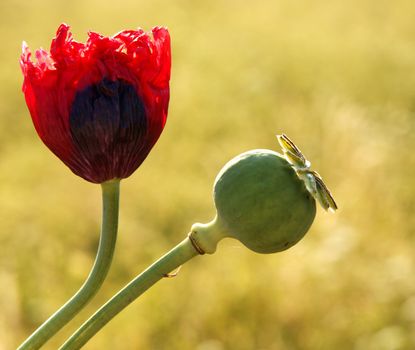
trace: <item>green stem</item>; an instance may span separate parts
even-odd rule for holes
[[[80,348],[115,316],[158,281],[180,266],[199,254],[194,247],[189,239],[190,238],[186,238],[169,252],[149,267],[127,285],[104,305],[71,336],[62,346],[59,350],[76,350]]]
[[[92,269],[86,281],[74,296],[47,320],[28,338],[21,344],[17,350],[37,350],[69,322],[83,308],[98,291],[107,275],[111,263],[116,242],[118,224],[119,202],[119,196],[120,180],[113,180],[101,184],[103,205],[101,235],[97,255]]]

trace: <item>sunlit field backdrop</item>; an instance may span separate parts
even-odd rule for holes
[[[21,91],[22,76],[18,64],[21,41],[26,40],[31,48],[47,47],[60,22],[71,24],[76,39],[84,41],[88,29],[110,35],[127,28],[167,25],[171,33],[173,58],[169,117],[164,133],[146,161],[133,176],[123,181],[118,246],[107,282],[92,303],[44,349],[54,350],[106,299],[187,234],[192,223],[210,220],[214,214],[211,196],[213,180],[224,163],[237,154],[253,148],[279,149],[274,134],[284,132],[296,142],[324,178],[338,202],[340,210],[334,215],[320,211],[311,230],[298,245],[281,254],[261,255],[250,252],[235,240],[223,242],[215,255],[198,257],[183,267],[177,278],[163,280],[117,317],[84,347],[89,350],[153,350],[254,350],[335,349],[380,350],[415,349],[415,5],[413,1],[341,0],[260,0],[256,2],[239,0],[117,1],[78,0],[74,1],[41,1],[4,0],[0,5],[0,350],[13,349],[81,286],[89,271],[97,248],[101,213],[100,188],[75,176],[41,143],[34,130]]]

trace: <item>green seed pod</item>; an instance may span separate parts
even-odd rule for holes
[[[260,253],[272,253],[284,250],[292,246],[302,238],[310,227],[314,219],[316,212],[315,200],[307,190],[303,181],[299,178],[289,162],[282,156],[275,152],[267,150],[253,150],[237,156],[225,165],[218,175],[214,185],[214,199],[217,212],[217,219],[230,237],[236,238],[251,250]]]
[[[194,224],[189,235],[193,244],[200,254],[207,253],[214,254],[218,241],[225,237],[231,237],[237,239],[250,249],[259,253],[272,253],[285,250],[297,243],[306,233],[310,227],[316,215],[316,198],[325,210],[336,210],[337,206],[330,192],[317,172],[310,170],[311,164],[289,138],[284,135],[279,135],[278,140],[283,149],[283,155],[270,150],[259,149],[246,152],[237,156],[227,163],[217,175],[214,186],[214,200],[217,212],[215,219],[207,224]]]

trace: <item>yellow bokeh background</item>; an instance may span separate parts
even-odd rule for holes
[[[119,238],[113,265],[103,289],[78,317],[43,348],[54,350],[106,299],[186,235],[194,221],[206,222],[214,216],[211,191],[215,176],[226,161],[239,153],[255,148],[279,149],[274,134],[285,132],[296,142],[324,178],[339,204],[339,211],[333,215],[320,210],[310,231],[298,245],[281,254],[259,255],[230,240],[223,242],[215,255],[199,257],[184,266],[176,278],[163,280],[119,315],[84,347],[89,350],[133,350],[137,349],[174,350],[284,350],[305,349],[410,350],[415,348],[415,37],[415,2],[408,0],[316,0],[256,0],[162,1],[122,0],[111,2],[92,0],[56,1],[5,0],[0,3],[0,220],[0,350],[12,350],[79,288],[91,268],[98,243],[101,210],[100,188],[73,175],[37,138],[21,92],[22,77],[18,64],[21,41],[26,40],[31,48],[47,47],[61,21],[70,24],[76,39],[84,41],[89,29],[109,36],[123,29],[141,27],[147,30],[158,24],[170,27],[173,59],[169,116],[164,133],[145,162],[134,175],[122,182]]]

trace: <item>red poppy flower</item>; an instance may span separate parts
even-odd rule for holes
[[[63,24],[58,29],[56,37],[52,40],[50,52],[40,49],[35,52],[37,62],[32,62],[29,49],[24,42],[20,63],[24,75],[23,92],[37,133],[49,149],[57,156],[76,174],[93,183],[100,183],[116,178],[120,179],[130,176],[144,160],[159,137],[166,122],[169,98],[169,85],[171,62],[170,37],[166,28],[155,27],[150,34],[140,30],[125,30],[111,37],[106,37],[91,31],[85,44],[74,41],[67,25]]]

